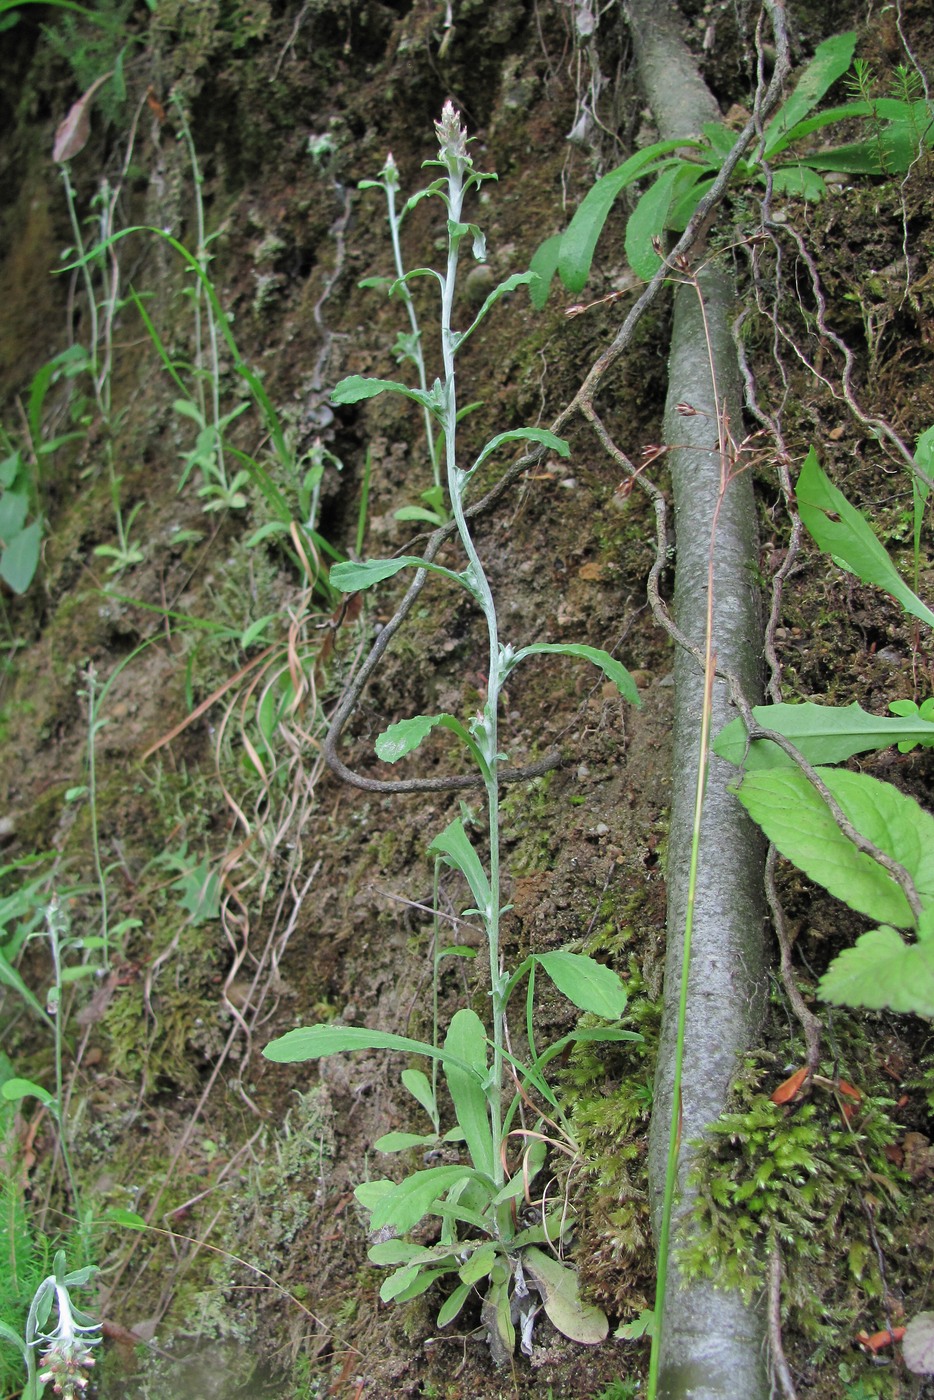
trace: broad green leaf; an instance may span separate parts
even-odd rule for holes
[[[436,1321],[436,1326],[442,1328],[455,1319],[459,1314],[471,1291],[471,1285],[462,1283],[454,1289],[440,1309]]]
[[[564,996],[580,1009],[602,1016],[609,1020],[618,1020],[625,1010],[627,999],[626,989],[616,972],[585,955],[562,951],[536,955],[536,959]]]
[[[373,1262],[384,1266],[403,1265],[435,1258],[433,1251],[415,1243],[399,1239],[391,1239],[374,1244],[367,1252],[368,1258]]]
[[[438,1111],[430,1081],[423,1071],[415,1069],[407,1069],[402,1071],[401,1082],[425,1110],[437,1130],[438,1124]]]
[[[371,1213],[376,1207],[394,1188],[395,1184],[389,1179],[377,1179],[361,1183],[353,1191],[354,1196],[359,1203]]]
[[[830,38],[818,46],[812,59],[800,77],[793,93],[765,129],[765,153],[768,157],[782,148],[782,137],[807,116],[829,89],[850,67],[857,37],[855,32],[847,32]]]
[[[535,654],[559,654],[586,659],[596,666],[613,682],[624,697],[639,708],[641,704],[636,685],[627,669],[606,651],[583,644],[564,643],[558,644],[539,643],[524,647],[517,651],[509,664],[510,671],[525,657]]]
[[[417,748],[428,734],[439,725],[453,731],[463,741],[474,747],[473,742],[467,730],[455,717],[446,714],[430,715],[420,715],[392,724],[378,736],[375,746],[378,757],[384,761],[394,763]]]
[[[530,270],[535,276],[529,286],[529,294],[533,307],[539,311],[543,309],[547,301],[554,275],[557,269],[559,255],[562,242],[562,234],[556,234],[545,240],[537,249],[530,262]]]
[[[345,378],[338,383],[332,392],[331,400],[335,405],[351,404],[377,396],[385,392],[391,392],[400,394],[415,401],[431,410],[436,410],[439,406],[437,397],[431,393],[412,388],[400,382],[354,375]]]
[[[8,1101],[19,1101],[27,1097],[34,1097],[46,1106],[54,1103],[54,1096],[42,1086],[28,1079],[15,1077],[5,1081],[0,1088],[0,1094]]]
[[[470,1170],[462,1165],[444,1165],[415,1172],[383,1196],[371,1213],[371,1229],[377,1230],[391,1224],[401,1235],[413,1229],[426,1214],[430,1213],[437,1200]]]
[[[453,1262],[440,1268],[430,1269],[423,1266],[418,1270],[417,1276],[406,1285],[394,1293],[395,1300],[400,1303],[409,1301],[422,1294],[439,1278],[451,1272],[456,1268],[456,1264]]]
[[[399,1269],[385,1279],[380,1288],[379,1295],[381,1301],[387,1302],[391,1301],[404,1291],[419,1278],[420,1270],[417,1265],[410,1265]]]
[[[772,172],[772,183],[773,193],[801,198],[810,202],[818,202],[826,195],[827,189],[825,182],[809,165],[799,164],[776,167]]]
[[[934,745],[934,720],[921,719],[916,708],[904,718],[879,717],[866,712],[856,701],[841,708],[807,702],[798,704],[785,703],[753,707],[754,718],[764,728],[773,729],[788,738],[809,762],[815,765],[839,763],[858,753],[881,749],[896,743]],[[718,756],[749,771],[793,766],[793,760],[770,741],[757,741],[747,747],[745,726],[740,718],[723,727],[712,748]]]
[[[391,1049],[421,1054],[443,1061],[451,1059],[447,1052],[429,1044],[392,1033],[364,1028],[328,1024],[293,1029],[266,1045],[262,1052],[264,1057],[276,1063],[292,1063],[327,1057],[334,1054],[367,1049]],[[472,1073],[470,1064],[462,1063],[457,1067]]]
[[[22,594],[26,592],[35,575],[39,562],[42,532],[41,522],[37,520],[33,522],[11,538],[0,554],[0,576],[15,593]]]
[[[29,510],[29,492],[6,489],[0,497],[0,540],[9,541],[23,529]]]
[[[608,1319],[600,1308],[584,1303],[580,1297],[576,1272],[534,1245],[522,1250],[522,1260],[524,1271],[535,1284],[542,1296],[545,1311],[551,1322],[562,1334],[579,1343],[587,1345],[598,1345],[606,1339],[608,1332]]]
[[[822,550],[829,553],[866,583],[877,585],[897,599],[908,613],[934,627],[934,615],[901,578],[887,553],[860,512],[853,507],[820,468],[813,446],[802,468],[796,486],[796,497],[802,521]]]
[[[446,863],[461,871],[465,877],[473,895],[476,907],[483,917],[489,916],[492,906],[492,895],[488,879],[475,850],[469,840],[460,818],[455,818],[444,831],[434,838],[428,848],[428,855],[440,855]]]
[[[595,248],[611,208],[622,190],[648,172],[649,167],[666,155],[685,146],[699,146],[699,142],[688,140],[671,140],[653,144],[637,152],[621,165],[598,180],[584,197],[562,238],[557,266],[563,285],[573,293],[580,293],[589,278]]]
[[[483,1086],[487,1076],[487,1037],[482,1021],[472,1009],[462,1008],[452,1018],[445,1040],[445,1051],[448,1056],[472,1065],[474,1073],[466,1074],[450,1062],[445,1065],[445,1077],[454,1106],[457,1121],[461,1128],[474,1166],[486,1176],[494,1176],[493,1146],[487,1098]]]
[[[521,428],[498,434],[487,443],[474,463],[472,471],[476,471],[504,442],[526,440],[539,443],[558,453],[562,458],[570,457],[570,447],[566,440],[544,429],[534,428]]]
[[[421,507],[412,505],[399,508],[394,513],[394,518],[402,523],[411,522],[426,523],[436,526],[442,524],[442,519],[438,512]]]
[[[928,1018],[934,1017],[934,940],[907,944],[893,927],[882,926],[860,936],[853,947],[845,950],[836,957],[820,981],[818,991],[822,998],[833,1003],[872,1009],[887,1008],[897,1012],[909,1012]]]
[[[497,1260],[500,1250],[497,1244],[492,1241],[487,1241],[476,1248],[468,1259],[458,1271],[460,1278],[464,1284],[473,1285],[489,1275]]]
[[[902,889],[874,859],[858,850],[839,830],[827,806],[804,775],[798,769],[775,769],[748,774],[736,795],[780,852],[837,898],[868,917],[904,929],[914,922]],[[832,769],[819,769],[820,776],[850,821],[862,835],[903,866],[912,878],[925,909],[934,909],[934,817],[891,785],[865,774]]]

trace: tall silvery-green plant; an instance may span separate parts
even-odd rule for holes
[[[536,974],[541,970],[576,1007],[617,1022],[625,1010],[626,992],[617,974],[586,956],[566,951],[532,954],[511,972],[503,965],[500,942],[499,771],[498,707],[501,690],[519,663],[536,653],[560,653],[590,660],[636,705],[637,691],[628,671],[605,651],[579,644],[534,643],[518,647],[501,642],[494,598],[465,515],[466,498],[478,470],[505,444],[528,439],[567,457],[568,443],[545,429],[521,427],[494,435],[468,468],[458,464],[455,364],[458,352],[500,298],[535,275],[528,272],[510,277],[491,292],[468,329],[459,333],[451,325],[460,246],[469,237],[476,257],[485,256],[479,227],[463,219],[464,198],[490,176],[475,172],[458,114],[448,102],[437,129],[441,175],[423,194],[441,199],[447,212],[448,255],[444,272],[420,268],[406,275],[435,277],[440,290],[440,339],[444,378],[421,390],[388,380],[352,376],[336,386],[334,402],[349,404],[386,392],[405,395],[426,410],[441,430],[451,511],[467,560],[458,572],[412,556],[337,565],[331,572],[332,583],[348,592],[367,588],[409,567],[430,569],[468,592],[483,615],[490,643],[486,703],[467,724],[450,714],[422,715],[391,725],[376,741],[378,756],[391,763],[412,752],[436,726],[451,731],[466,748],[479,771],[486,799],[489,849],[485,864],[458,816],[433,840],[427,852],[463,875],[487,939],[491,1006],[488,1026],[472,1008],[455,1012],[441,1046],[366,1028],[320,1025],[292,1030],[266,1047],[265,1057],[278,1062],[304,1061],[356,1049],[394,1049],[440,1063],[458,1122],[444,1134],[434,1086],[422,1069],[405,1068],[401,1082],[429,1116],[431,1131],[424,1134],[390,1133],[375,1144],[380,1151],[424,1150],[440,1142],[464,1144],[466,1160],[414,1171],[399,1183],[384,1178],[358,1186],[356,1194],[381,1238],[369,1251],[374,1262],[395,1267],[379,1291],[384,1301],[413,1299],[440,1276],[454,1276],[437,1320],[440,1327],[454,1320],[475,1288],[482,1296],[481,1314],[495,1359],[503,1364],[512,1356],[518,1327],[524,1351],[530,1350],[533,1318],[541,1306],[560,1331],[581,1342],[598,1343],[608,1331],[605,1315],[580,1301],[575,1273],[560,1258],[569,1215],[566,1209],[542,1210],[534,1224],[521,1221],[518,1208],[545,1163],[548,1140],[574,1155],[573,1135],[545,1074],[547,1064],[574,1039],[639,1039],[617,1025],[577,1030],[545,1048],[536,1047],[533,1012]],[[506,1039],[507,1015],[512,996],[524,985],[526,1060],[512,1053],[519,1036]],[[426,1247],[401,1238],[428,1215],[440,1218],[439,1242]],[[530,1089],[546,1107],[533,1127],[514,1127],[521,1101],[530,1102]]]

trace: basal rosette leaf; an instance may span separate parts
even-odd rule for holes
[[[487,1037],[482,1021],[473,1010],[465,1008],[458,1011],[452,1019],[445,1040],[445,1050],[452,1059],[445,1067],[445,1076],[458,1123],[463,1132],[471,1159],[477,1170],[489,1177],[494,1176],[494,1151],[487,1098],[483,1085],[487,1077]],[[451,1062],[455,1059],[473,1066],[474,1073],[465,1073]]]

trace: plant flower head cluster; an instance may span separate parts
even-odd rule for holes
[[[443,375],[428,387],[420,357],[418,389],[398,381],[350,376],[335,388],[332,402],[348,405],[388,392],[417,402],[442,447],[450,510],[466,560],[458,571],[413,555],[337,565],[331,571],[331,584],[347,592],[366,589],[408,568],[427,569],[468,594],[484,619],[489,646],[488,685],[483,708],[469,720],[450,714],[418,715],[389,726],[375,741],[378,757],[392,764],[410,754],[436,729],[452,733],[474,761],[486,800],[487,842],[485,860],[471,839],[463,816],[456,816],[430,843],[427,854],[460,873],[470,894],[468,915],[481,923],[488,951],[489,1018],[487,1022],[467,1006],[453,1014],[442,1043],[415,1040],[391,1032],[331,1024],[293,1029],[265,1048],[265,1057],[278,1062],[304,1061],[356,1049],[392,1049],[426,1058],[442,1070],[457,1122],[443,1130],[436,1070],[403,1069],[401,1082],[428,1117],[429,1133],[388,1133],[374,1145],[386,1153],[460,1144],[461,1161],[413,1171],[400,1182],[387,1178],[362,1183],[355,1193],[380,1239],[370,1247],[370,1260],[393,1268],[379,1292],[383,1301],[412,1299],[443,1278],[449,1285],[439,1310],[438,1326],[452,1322],[473,1294],[479,1296],[481,1317],[495,1362],[509,1364],[517,1341],[530,1354],[534,1318],[541,1308],[564,1335],[594,1345],[607,1336],[607,1317],[580,1299],[575,1272],[561,1258],[573,1215],[567,1207],[546,1208],[547,1188],[529,1189],[545,1168],[548,1143],[573,1156],[576,1151],[569,1125],[545,1072],[550,1061],[575,1039],[637,1040],[637,1034],[618,1026],[626,1005],[625,985],[613,970],[580,953],[562,950],[530,955],[515,969],[506,968],[500,948],[499,768],[498,709],[503,688],[516,667],[535,654],[556,653],[589,660],[636,705],[636,687],[627,669],[602,649],[576,643],[534,642],[521,646],[500,643],[495,600],[466,515],[466,499],[478,470],[508,445],[527,441],[567,457],[568,442],[543,428],[510,428],[491,437],[469,466],[459,464],[456,354],[503,296],[535,279],[531,272],[512,275],[490,292],[471,324],[459,331],[452,324],[459,253],[466,238],[478,260],[486,256],[482,230],[461,218],[465,196],[492,176],[474,170],[460,116],[449,101],[435,126],[440,154],[431,164],[445,173],[408,201],[406,210],[423,197],[438,197],[445,206],[448,247],[445,268],[401,272],[394,201],[399,174],[388,158],[379,185],[386,193],[400,279],[390,287],[407,302],[409,277],[428,275],[440,286],[439,341]],[[536,1045],[533,1016],[536,974],[544,974],[573,1005],[611,1024],[573,1031],[545,1049]],[[509,1002],[523,984],[525,1059],[514,1054],[521,1032],[506,1033]],[[403,1238],[428,1216],[437,1218],[437,1242],[425,1246]],[[528,1122],[534,1094],[539,1117]],[[413,322],[413,344],[421,345]]]

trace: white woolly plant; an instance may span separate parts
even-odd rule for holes
[[[626,1004],[626,990],[616,973],[586,956],[566,951],[532,954],[511,972],[502,963],[500,945],[499,765],[498,706],[503,687],[519,663],[536,653],[559,653],[590,660],[636,705],[638,692],[628,671],[605,651],[579,644],[533,643],[519,647],[500,641],[495,602],[465,514],[465,501],[477,471],[507,444],[528,440],[568,457],[569,444],[544,428],[513,428],[493,436],[467,468],[458,464],[455,356],[501,297],[535,278],[531,272],[510,276],[490,293],[466,331],[454,330],[452,321],[460,245],[469,237],[476,258],[485,258],[484,236],[476,224],[462,220],[465,197],[491,175],[475,171],[457,111],[447,102],[437,129],[441,177],[414,198],[437,197],[446,205],[448,248],[445,270],[415,269],[399,281],[432,276],[440,288],[440,348],[444,375],[428,388],[361,376],[346,377],[334,390],[333,402],[347,405],[384,393],[400,394],[419,404],[441,430],[450,508],[467,561],[459,572],[410,556],[334,566],[330,582],[347,592],[365,589],[407,568],[428,569],[467,592],[483,614],[490,643],[486,703],[467,723],[451,714],[422,715],[390,725],[375,743],[379,757],[393,763],[412,752],[436,726],[448,730],[464,745],[479,770],[486,799],[489,840],[485,866],[459,815],[433,840],[427,852],[461,873],[473,899],[467,914],[481,920],[489,951],[490,1026],[470,1007],[455,1012],[441,1046],[382,1031],[330,1024],[294,1029],[265,1047],[265,1057],[278,1062],[305,1061],[349,1050],[390,1048],[440,1062],[458,1122],[443,1134],[434,1086],[422,1069],[405,1068],[401,1081],[429,1116],[429,1134],[389,1133],[374,1145],[385,1153],[461,1142],[466,1160],[414,1170],[399,1183],[387,1178],[361,1184],[355,1192],[379,1238],[370,1248],[370,1260],[394,1268],[379,1290],[383,1301],[412,1299],[445,1275],[455,1284],[439,1308],[438,1326],[452,1322],[476,1288],[493,1355],[502,1364],[512,1356],[518,1327],[523,1350],[530,1352],[533,1320],[541,1306],[561,1332],[581,1342],[598,1343],[607,1335],[607,1320],[601,1311],[580,1301],[575,1273],[559,1256],[571,1216],[560,1207],[520,1218],[520,1209],[545,1161],[550,1141],[573,1155],[576,1149],[565,1117],[544,1072],[548,1063],[575,1039],[640,1039],[617,1025],[575,1031],[540,1051],[534,1042],[533,1003],[536,972],[541,969],[576,1007],[618,1023]],[[525,981],[526,1061],[511,1054],[505,1032],[508,1002]],[[429,1215],[440,1219],[438,1243],[423,1246],[402,1238]],[[514,1127],[518,1109],[533,1091],[546,1106],[533,1127]],[[506,1149],[518,1145],[512,1166]]]

